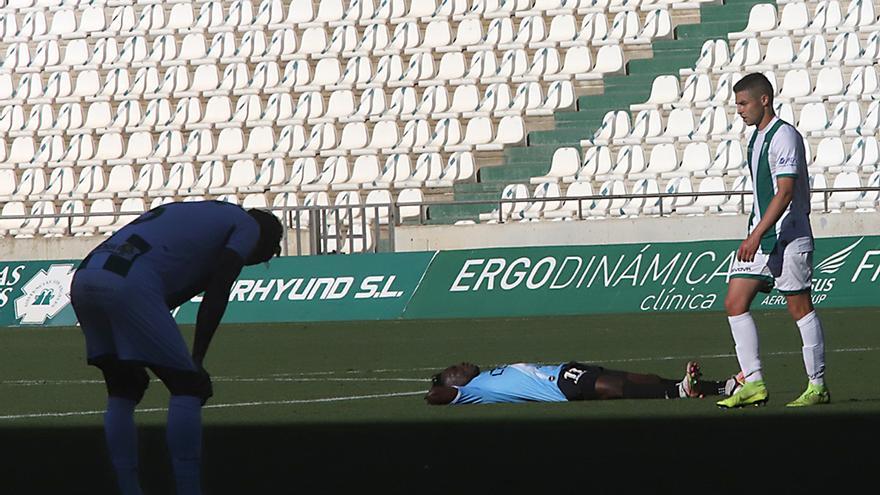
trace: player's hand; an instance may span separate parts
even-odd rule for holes
[[[760,238],[750,234],[740,245],[737,252],[737,260],[747,262],[752,262],[760,244]]]

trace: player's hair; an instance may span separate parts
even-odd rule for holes
[[[751,73],[746,75],[736,83],[733,87],[734,92],[748,91],[751,95],[761,97],[759,96],[768,95],[770,105],[772,105],[774,97],[774,89],[768,78],[761,73]]]
[[[248,214],[258,222],[260,229],[260,239],[257,251],[258,257],[267,259],[279,255],[281,251],[281,242],[283,235],[283,227],[279,219],[273,214],[265,210],[254,208],[247,210]]]

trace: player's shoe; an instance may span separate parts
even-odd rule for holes
[[[704,397],[700,389],[700,385],[699,381],[701,376],[701,372],[699,363],[695,361],[689,361],[686,366],[686,372],[681,384],[681,392],[683,397],[690,398],[697,398]]]
[[[811,406],[830,403],[831,399],[829,389],[824,385],[815,385],[809,382],[807,389],[796,399],[790,402],[785,406],[790,407],[800,407]]]
[[[716,403],[719,407],[726,408],[734,408],[743,407],[751,405],[764,405],[769,399],[769,394],[762,380],[751,382],[747,382],[735,393],[731,396]]]

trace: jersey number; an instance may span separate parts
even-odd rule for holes
[[[564,372],[563,378],[573,381],[576,384],[580,378],[585,372],[585,370],[581,370],[577,368],[570,368]]]

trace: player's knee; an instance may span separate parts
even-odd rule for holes
[[[167,371],[160,376],[171,394],[171,395],[200,397],[203,404],[213,395],[212,383],[209,375],[205,372],[196,372],[175,370],[173,371]]]
[[[728,316],[737,316],[743,314],[748,311],[748,305],[742,298],[732,294],[728,293],[724,301],[725,309]]]
[[[132,400],[137,403],[141,401],[149,384],[149,376],[143,367],[119,362],[118,361],[111,363],[107,363],[97,364],[103,373],[108,395]]]
[[[625,380],[618,376],[611,374],[603,374],[596,379],[594,387],[596,397],[599,399],[614,399],[624,397]]]
[[[809,293],[805,293],[787,297],[787,307],[790,314],[795,320],[800,320],[814,310]]]

